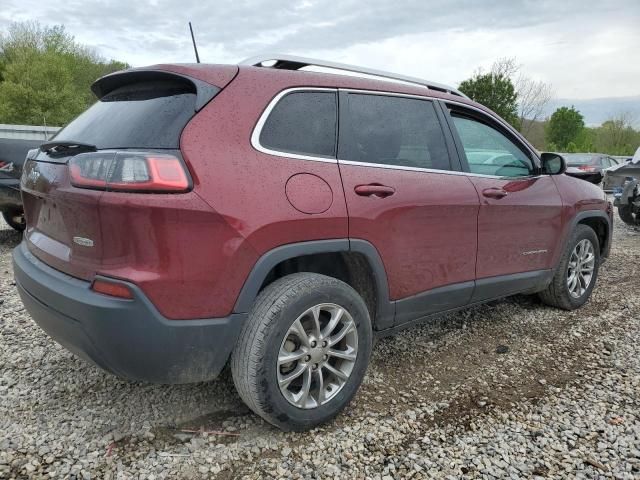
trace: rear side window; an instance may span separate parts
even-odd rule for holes
[[[518,177],[531,175],[534,170],[533,162],[520,148],[502,133],[490,126],[470,118],[453,115],[453,121],[463,147],[469,167],[470,172],[480,174],[505,177]]]
[[[344,131],[341,126],[339,153],[339,159],[369,163],[408,167],[446,170],[450,169],[450,161],[442,129],[432,102],[427,100],[368,94],[355,94],[349,93],[347,99],[344,115]]]
[[[110,148],[178,148],[181,132],[195,112],[196,93],[195,88],[183,83],[168,81],[150,81],[126,85],[108,93],[86,111],[74,120],[56,136],[55,140],[77,141],[94,145],[99,149]]]
[[[288,93],[274,107],[268,117],[260,133],[259,141],[261,146],[268,149],[293,154],[335,158],[337,117],[337,104],[335,92],[305,91]]]

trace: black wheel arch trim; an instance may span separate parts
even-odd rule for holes
[[[324,253],[353,252],[361,254],[365,257],[373,273],[376,289],[377,305],[374,329],[384,329],[394,324],[395,306],[389,299],[389,291],[387,277],[382,260],[376,248],[367,240],[343,238],[300,242],[279,246],[265,253],[258,259],[247,278],[236,301],[234,308],[234,313],[247,313],[251,308],[268,274],[275,266],[284,261],[302,256]]]
[[[606,243],[603,249],[601,247],[601,261],[608,257],[611,246],[613,231],[613,227],[612,220],[605,210],[586,210],[577,213],[572,220],[570,225],[570,229],[568,230],[565,242],[565,248],[571,237],[571,232],[573,232],[579,223],[587,219],[595,218],[604,220],[607,226],[606,239]]]

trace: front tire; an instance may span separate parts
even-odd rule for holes
[[[24,214],[21,210],[10,210],[6,211],[2,211],[2,215],[6,223],[10,226],[15,230],[19,232],[23,232],[26,228],[26,224]]]
[[[243,328],[231,358],[231,369],[235,386],[241,398],[255,413],[282,430],[291,431],[307,430],[332,419],[347,405],[358,390],[367,368],[371,351],[372,339],[371,321],[365,303],[355,290],[345,283],[334,278],[312,273],[297,273],[280,279],[269,285],[260,293]]]
[[[561,259],[552,281],[546,290],[539,293],[541,300],[548,305],[567,310],[574,310],[585,304],[589,298],[597,280],[600,263],[600,247],[598,238],[593,229],[586,225],[578,224],[569,241]]]

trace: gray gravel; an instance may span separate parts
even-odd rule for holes
[[[640,291],[640,234],[617,224],[613,254],[604,267],[591,303],[577,312],[564,312],[542,306],[534,298],[519,296],[451,315],[376,343],[370,371],[356,399],[334,423],[304,434],[284,434],[266,424],[241,405],[227,372],[215,382],[183,386],[160,386],[122,381],[78,360],[39,330],[23,309],[12,281],[10,253],[20,237],[0,222],[0,478],[356,478],[387,479],[400,478],[640,478]]]

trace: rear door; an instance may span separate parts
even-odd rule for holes
[[[396,301],[396,325],[431,312],[444,310],[466,304],[471,296],[475,271],[477,239],[476,235],[479,200],[472,183],[461,172],[441,124],[442,113],[437,104],[427,99],[358,91],[340,91],[340,124],[338,156],[349,216],[349,238],[370,241],[380,254],[388,277],[390,299]]]
[[[463,165],[480,198],[480,210],[478,218],[478,251],[476,268],[477,284],[473,301],[496,297],[533,286],[544,278],[552,267],[552,260],[559,243],[562,224],[562,200],[551,176],[539,174],[539,161],[534,154],[506,125],[494,118],[479,111],[457,105],[449,105],[451,125],[455,136]]]

